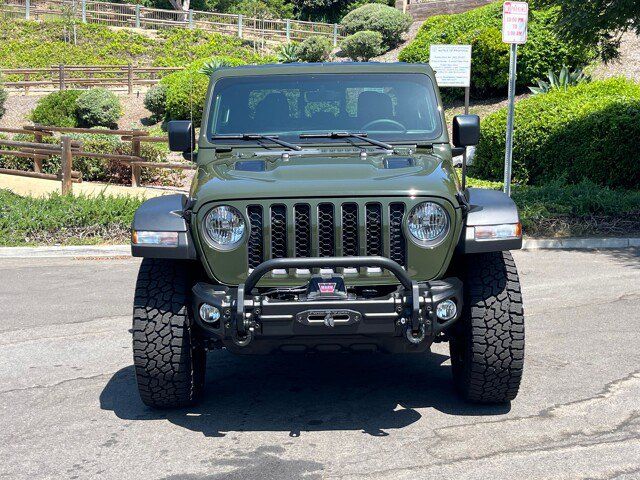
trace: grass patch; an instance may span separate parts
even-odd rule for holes
[[[75,245],[105,243],[120,244],[129,242],[129,229],[135,211],[143,200],[139,198],[102,196],[97,197],[52,195],[44,198],[21,197],[7,190],[0,190],[0,246],[48,245],[56,244]],[[513,199],[519,207],[525,233],[528,237],[558,237],[594,235],[603,236],[627,236],[640,234],[640,190],[613,190],[584,181],[571,186],[558,182],[540,186],[514,186]],[[469,178],[470,187],[501,189],[502,183]]]
[[[7,190],[0,189],[0,246],[49,245],[55,244],[74,245],[105,243],[129,243],[129,231],[134,212],[144,200],[127,196],[117,197],[101,195],[97,197],[77,196],[64,196],[56,193],[44,198],[21,197]]]

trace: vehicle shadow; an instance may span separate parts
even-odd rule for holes
[[[449,357],[440,354],[420,355],[344,354],[252,356],[235,356],[223,350],[209,353],[204,402],[195,407],[172,410],[153,410],[143,405],[138,395],[133,366],[126,367],[114,374],[100,394],[100,407],[105,410],[111,410],[120,418],[130,420],[153,420],[162,419],[209,437],[222,437],[228,432],[257,431],[287,431],[291,437],[299,437],[302,431],[359,430],[372,436],[386,436],[390,430],[406,427],[422,418],[417,409],[431,408],[450,415],[500,415],[509,412],[511,405],[489,406],[466,403],[457,396],[453,388],[449,365],[442,365]]]

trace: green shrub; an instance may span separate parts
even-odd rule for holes
[[[144,107],[152,113],[152,120],[159,121],[165,116],[166,110],[166,105],[167,89],[166,85],[160,83],[151,87],[146,93],[144,99]]]
[[[473,48],[472,91],[475,96],[484,97],[506,93],[508,82],[508,69],[509,47],[501,41],[502,4],[498,2],[460,14],[435,16],[425,21],[414,40],[400,52],[399,60],[409,62],[428,62],[430,44],[471,44]],[[594,58],[594,51],[563,41],[557,36],[558,8],[546,9],[532,9],[530,15],[528,40],[526,44],[519,47],[518,60],[518,89],[522,91],[535,80],[550,70],[557,71],[565,64],[571,69],[581,68]]]
[[[38,100],[36,106],[30,115],[30,119],[37,124],[49,126],[66,127],[77,127],[77,107],[76,102],[78,98],[83,92],[76,90],[64,90],[62,91],[54,92]]]
[[[117,126],[117,122],[122,114],[122,108],[118,97],[113,92],[100,88],[95,88],[82,93],[76,100],[76,112],[78,120],[78,124],[82,127],[90,128],[98,126],[109,127],[109,128]]]
[[[367,61],[372,58],[383,53],[382,42],[382,36],[379,32],[369,31],[361,31],[347,37],[341,42],[341,49],[348,57],[355,61]]]
[[[374,31],[378,32],[382,35],[384,45],[388,48],[393,48],[401,42],[403,33],[407,32],[412,22],[411,16],[403,13],[397,9],[380,3],[371,3],[362,6],[351,11],[342,19],[341,24],[348,34],[353,34],[363,31]]]
[[[201,73],[202,68],[206,60],[201,60],[193,63],[184,70],[170,74],[162,79],[161,84],[166,85],[166,120],[192,120],[196,125],[200,123],[202,116],[205,98],[208,85],[209,79],[206,75]]]
[[[322,62],[328,60],[332,47],[331,41],[327,38],[322,36],[310,36],[300,43],[297,50],[299,60],[305,62]]]
[[[558,90],[528,98],[517,103],[515,124],[513,178],[518,183],[540,184],[551,179],[563,179],[571,184],[587,179],[598,184],[614,188],[640,188],[640,164],[637,151],[637,140],[640,136],[640,85],[624,79],[611,79],[582,84],[564,91]],[[483,119],[480,140],[471,173],[482,178],[498,180],[502,177],[505,145],[506,108]]]
[[[8,94],[6,90],[0,86],[0,120],[6,112],[5,103],[8,97]]]

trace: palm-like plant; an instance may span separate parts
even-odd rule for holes
[[[292,43],[287,43],[282,45],[278,52],[278,59],[280,63],[293,63],[299,61],[298,52],[298,48],[296,44]]]
[[[230,62],[226,59],[218,57],[214,57],[204,64],[200,70],[199,73],[209,76],[211,76],[213,73],[221,68],[231,66]]]
[[[585,74],[582,69],[578,69],[572,72],[571,73],[566,65],[561,68],[560,74],[556,75],[553,71],[549,70],[548,75],[548,81],[537,79],[538,87],[529,87],[530,90],[534,95],[539,94],[547,93],[552,90],[567,90],[568,87],[591,81],[591,77]]]

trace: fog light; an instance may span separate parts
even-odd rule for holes
[[[205,303],[200,306],[199,311],[200,316],[203,321],[207,323],[213,323],[219,320],[221,315],[220,310],[216,307]]]
[[[437,307],[436,312],[437,317],[441,320],[445,320],[446,321],[454,318],[457,312],[457,308],[455,302],[451,300],[446,300],[439,303]]]

